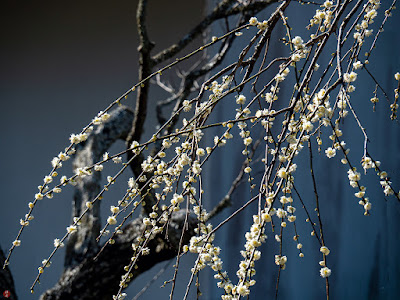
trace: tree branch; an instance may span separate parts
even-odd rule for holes
[[[277,2],[277,0],[271,0],[257,1],[253,3],[245,5],[240,4],[234,7],[230,7],[238,1],[231,0],[224,0],[218,4],[212,12],[208,15],[196,26],[187,34],[180,40],[175,44],[155,55],[152,58],[155,64],[158,64],[168,59],[173,57],[181,51],[197,37],[204,32],[207,27],[217,20],[233,15],[241,13],[248,11],[256,14],[267,6],[272,3]]]
[[[125,274],[124,266],[128,265],[134,252],[131,245],[136,239],[141,236],[145,228],[142,217],[139,217],[125,227],[122,234],[118,235],[115,239],[115,243],[104,248],[101,254],[94,260],[95,255],[87,256],[80,264],[66,270],[55,287],[45,292],[40,298],[40,300],[89,300],[93,299],[104,300],[109,300],[118,292],[121,276]],[[179,242],[186,215],[186,210],[181,210],[172,215],[168,228],[168,240],[162,232],[149,242],[150,254],[142,257],[138,260],[137,268],[133,270],[131,281],[133,281],[137,276],[150,269],[159,262],[171,259],[177,255]],[[196,226],[196,220],[193,216],[189,215],[188,229],[185,229],[184,243],[188,243],[191,236],[194,235],[194,229]]]
[[[76,157],[73,163],[73,169],[82,168],[92,165],[101,160],[101,157],[114,142],[119,139],[125,140],[130,130],[133,117],[133,113],[128,107],[119,107],[110,114],[110,119],[104,124],[91,133],[85,143],[77,149]],[[100,200],[93,203],[93,208],[83,217],[76,233],[70,237],[66,246],[65,267],[67,268],[72,267],[82,262],[87,255],[91,255],[98,251],[98,244],[95,239],[99,235],[101,223],[100,216]],[[79,217],[86,208],[86,202],[95,198],[101,189],[100,184],[101,176],[100,172],[94,172],[91,176],[81,177],[78,180],[74,195],[72,213],[72,217]]]
[[[155,44],[149,40],[146,27],[146,16],[147,0],[141,0],[138,5],[136,18],[137,22],[138,31],[140,39],[140,44],[138,48],[139,52],[139,82],[143,80],[151,75],[154,64],[153,60],[151,58],[150,53]],[[150,82],[148,80],[138,87],[134,118],[130,132],[126,140],[127,146],[129,148],[133,141],[139,141],[143,132],[143,127],[147,114],[148,94]],[[141,165],[144,156],[140,155],[131,162],[130,166],[135,176],[138,177],[141,172]],[[148,205],[143,208],[146,214],[150,213],[152,205],[154,204],[154,196],[152,192],[148,192],[145,198],[145,203]],[[133,155],[129,150],[128,155],[128,160],[132,159]]]
[[[146,16],[147,0],[141,0],[138,5],[136,19],[137,17],[137,26],[140,39],[140,44],[138,48],[139,54],[139,83],[151,74],[151,70],[154,64],[151,59],[150,53],[155,44],[149,40],[146,28]],[[145,121],[147,113],[148,92],[150,81],[145,81],[138,89],[134,118],[131,131],[127,139],[128,145],[129,145],[134,141],[139,141],[143,130],[144,121]]]
[[[183,102],[190,94],[196,79],[203,76],[207,74],[219,66],[226,56],[234,40],[235,36],[232,36],[227,39],[224,42],[221,46],[219,51],[203,66],[197,69],[193,70],[183,76],[180,90],[174,95],[172,99],[177,99],[175,105],[170,115],[171,120],[167,130],[167,134],[172,133],[179,119],[179,115],[176,114],[181,107]],[[165,123],[167,120],[163,117],[162,117],[160,104],[157,104],[157,116],[159,121]],[[162,124],[160,122],[160,127]]]

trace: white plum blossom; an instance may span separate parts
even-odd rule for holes
[[[115,217],[116,216],[111,216],[107,218],[107,223],[111,225],[115,225],[117,222],[117,221]]]
[[[345,73],[343,74],[343,78],[344,82],[348,83],[356,81],[357,77],[357,73],[356,73],[352,71],[351,73]]]
[[[258,21],[256,17],[251,17],[249,21],[249,24],[253,26],[256,26],[258,23]]]
[[[324,278],[326,278],[330,276],[331,274],[331,269],[328,268],[328,267],[324,267],[320,269],[320,276]]]
[[[336,150],[334,148],[330,147],[326,149],[325,152],[326,156],[329,158],[331,158],[335,156],[336,154]]]

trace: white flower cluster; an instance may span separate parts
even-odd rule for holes
[[[315,94],[312,100],[307,106],[309,112],[306,120],[310,118],[311,124],[316,122],[321,121],[324,126],[328,126],[333,115],[333,109],[332,109],[329,101],[330,95],[326,93],[326,89],[322,89],[317,93]],[[306,95],[304,99],[310,99],[310,96]]]
[[[205,268],[206,265],[210,266],[212,270],[216,272],[214,277],[219,280],[218,287],[223,288],[228,292],[232,291],[233,286],[228,277],[226,272],[221,271],[223,263],[220,257],[219,257],[221,249],[219,247],[215,247],[212,243],[215,237],[215,234],[211,234],[212,230],[212,224],[204,224],[208,216],[207,212],[200,206],[194,206],[193,211],[196,215],[199,221],[199,227],[195,231],[200,235],[191,237],[189,246],[184,246],[184,251],[198,254],[195,265],[191,270],[194,274]]]
[[[270,90],[271,91],[265,94],[265,98],[266,102],[270,104],[279,99],[278,98],[277,94],[279,93],[280,88],[275,86],[271,86]]]
[[[189,112],[191,110],[192,106],[192,105],[189,100],[184,100],[182,104],[184,112]]]
[[[66,161],[70,159],[70,155],[73,154],[74,154],[74,150],[72,151],[68,151],[68,153],[64,152],[60,152],[57,157],[54,157],[51,162],[53,168],[57,169],[62,167],[62,162]]]
[[[92,123],[95,125],[100,125],[105,122],[110,118],[110,115],[106,112],[100,111],[94,119],[93,117]]]
[[[352,71],[352,72],[348,73],[344,73],[343,76],[343,78],[344,82],[349,83],[356,81],[357,77],[357,73],[356,73]]]
[[[370,4],[365,10],[365,14],[363,20],[358,24],[355,27],[356,32],[353,35],[354,39],[360,44],[362,44],[365,37],[369,37],[373,33],[373,29],[368,29],[369,25],[373,23],[374,19],[377,15],[377,11],[376,11],[380,6],[380,1],[370,1],[369,4]]]
[[[276,74],[274,79],[275,79],[277,83],[280,83],[285,80],[289,73],[290,73],[290,69],[288,68],[284,68],[286,69],[281,69],[278,74]]]
[[[331,25],[331,22],[333,18],[333,10],[334,6],[333,5],[333,1],[326,0],[322,6],[321,4],[322,9],[317,9],[316,12],[313,17],[310,21],[308,28],[310,28],[315,25],[319,27],[317,28],[322,32],[329,29]]]
[[[385,179],[380,181],[380,183],[384,191],[384,193],[386,196],[393,195],[394,193],[393,189],[391,188],[391,184],[392,182],[386,178]]]
[[[358,183],[358,182],[361,178],[361,174],[355,170],[357,169],[355,168],[351,169],[349,169],[347,173],[348,173],[348,178],[350,182],[350,184],[353,188],[357,187]]]
[[[125,293],[121,293],[121,294],[117,296],[113,296],[113,300],[124,300],[126,298],[127,294]]]
[[[264,233],[265,224],[271,221],[271,217],[267,212],[263,211],[260,216],[255,214],[253,217],[253,224],[250,229],[250,231],[245,234],[246,241],[245,246],[245,250],[241,251],[241,254],[244,259],[239,263],[239,268],[236,273],[238,277],[238,282],[235,286],[228,278],[226,272],[221,273],[220,270],[214,277],[220,280],[217,285],[225,290],[225,294],[220,299],[227,300],[235,299],[241,296],[246,296],[250,294],[250,287],[254,285],[256,282],[253,278],[256,272],[255,268],[255,261],[259,260],[261,256],[261,251],[257,250],[266,239],[267,237]]]
[[[257,26],[258,29],[262,30],[266,30],[268,27],[268,22],[266,20],[262,21],[263,22],[258,21],[256,17],[251,17],[249,21],[249,24],[252,26]]]
[[[330,276],[331,274],[331,268],[330,270],[327,266],[326,268],[326,261],[325,257],[329,255],[330,253],[330,252],[329,248],[325,246],[321,246],[320,248],[320,252],[323,254],[324,258],[325,259],[319,262],[319,263],[322,268],[320,270],[320,275],[321,277],[326,278]]]
[[[399,82],[398,85],[398,87],[394,89],[394,102],[390,104],[390,108],[392,113],[391,116],[391,118],[392,120],[397,119],[397,113],[399,106],[399,105],[397,102],[399,98],[400,77],[400,73],[398,71],[394,76],[395,80]]]
[[[60,183],[50,190],[49,185],[53,182],[53,178],[58,176],[58,172],[56,171],[62,167],[62,163],[70,159],[71,157],[76,151],[73,145],[86,141],[89,135],[94,130],[93,126],[88,126],[83,129],[81,133],[77,134],[71,134],[69,139],[71,144],[71,146],[65,149],[65,151],[60,153],[50,161],[53,168],[49,175],[45,176],[43,180],[44,184],[38,186],[39,192],[35,194],[35,201],[28,204],[30,211],[34,208],[36,201],[42,200],[45,196],[50,199],[53,198],[54,193],[61,193],[61,186],[64,186],[69,183],[75,186],[76,182],[75,179],[78,177],[84,177],[92,174],[90,169],[93,168],[97,171],[101,171],[102,166],[96,164],[95,166],[83,168],[77,168],[75,171],[75,175],[69,178],[62,176],[60,180]],[[92,119],[92,124],[99,125],[111,118],[109,114],[105,112],[99,112],[96,118]],[[25,220],[20,220],[21,226],[28,226],[30,221],[34,217],[29,213],[27,215]],[[67,229],[68,234],[73,234],[76,230],[76,225],[70,225]]]
[[[212,93],[209,97],[209,101],[214,102],[219,99],[224,91],[228,89],[231,83],[232,83],[233,77],[229,76],[224,76],[222,79],[222,83],[220,84],[216,81],[214,81],[212,82],[210,87],[209,88],[212,92]]]
[[[141,167],[143,171],[143,172],[148,173],[152,172],[156,168],[160,161],[159,159],[148,156],[147,159],[142,162]]]
[[[220,85],[217,81],[213,81],[210,86],[206,86],[205,89],[207,90],[211,90],[212,93],[208,96],[208,101],[201,102],[198,106],[196,106],[195,114],[198,115],[202,115],[204,119],[205,118],[211,113],[212,107],[215,103],[216,104],[223,94],[230,86],[232,82],[233,78],[232,76],[225,76],[222,78],[222,82]]]
[[[300,36],[296,36],[296,37],[291,40],[293,41],[291,41],[295,49],[295,51],[291,56],[292,64],[290,65],[294,66],[297,61],[298,63],[301,59],[305,58],[308,52],[307,48],[306,48],[303,40]]]
[[[377,172],[377,174],[380,178],[380,183],[383,189],[385,196],[393,195],[395,193],[394,192],[391,186],[392,182],[389,180],[387,172],[380,169],[380,165],[381,165],[380,161],[376,161],[372,160],[373,159],[369,157],[365,157],[364,159],[363,157],[362,165],[365,171],[369,169],[374,168]],[[400,193],[396,196],[400,196]]]
[[[287,257],[285,256],[279,255],[275,255],[275,264],[278,265],[283,271],[286,267]]]
[[[359,182],[361,178],[361,174],[357,171],[355,167],[353,169],[349,169],[347,173],[348,173],[348,178],[350,182],[350,184],[353,188],[357,188],[360,190],[359,191],[355,193],[355,196],[360,199],[359,204],[363,206],[365,211],[365,215],[369,214],[369,210],[371,210],[372,206],[371,201],[370,203],[369,198],[365,197],[365,195],[366,187],[360,185]]]
[[[373,161],[371,157],[365,156],[362,161],[362,166],[365,172],[369,169],[373,168],[375,169],[380,167],[380,161]]]
[[[88,136],[88,134],[86,133],[81,133],[79,134],[71,134],[69,139],[72,145],[73,144],[78,144],[82,142],[87,140]]]

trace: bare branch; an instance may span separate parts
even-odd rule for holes
[[[150,82],[145,78],[150,78],[152,70],[154,64],[150,57],[150,53],[155,44],[149,41],[146,29],[146,16],[147,0],[141,0],[138,5],[137,12],[137,25],[140,38],[139,53],[139,81],[146,80],[138,87],[137,94],[135,112],[131,130],[126,140],[128,149],[130,147],[133,141],[139,141],[143,132],[143,127],[147,114],[148,94]],[[130,165],[132,170],[136,177],[141,173],[140,167],[144,157],[141,155],[134,159]],[[146,201],[147,205],[144,209],[147,213],[151,212],[151,207],[154,202],[153,194],[149,192]],[[131,152],[128,152],[128,160],[130,160],[133,156]]]
[[[149,40],[146,29],[146,16],[147,0],[141,0],[138,5],[137,12],[137,24],[140,40],[140,44],[138,48],[139,52],[139,81],[143,83],[138,87],[134,119],[131,131],[127,139],[128,146],[134,141],[139,141],[143,131],[143,126],[147,113],[148,91],[150,82],[147,80],[143,82],[142,81],[151,75],[151,70],[154,65],[150,57],[150,51],[155,45]]]
[[[244,4],[231,7],[236,1],[230,0],[224,0],[218,4],[216,8],[207,16],[195,27],[186,35],[179,41],[175,44],[157,54],[153,56],[153,60],[156,65],[168,59],[173,57],[177,54],[183,49],[191,42],[197,37],[202,34],[207,27],[217,20],[236,14],[241,13],[248,11],[254,14],[260,11],[272,3],[277,2],[277,0],[271,0],[257,1],[251,4],[244,5]]]

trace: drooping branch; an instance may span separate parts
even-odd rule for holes
[[[235,37],[233,34],[231,37],[227,38],[221,46],[219,50],[205,65],[195,69],[183,75],[180,88],[170,99],[175,101],[175,105],[171,113],[171,118],[170,125],[168,128],[167,133],[172,133],[175,126],[178,120],[178,115],[175,114],[181,107],[183,102],[190,94],[192,90],[197,79],[209,73],[218,67],[224,59],[231,48],[233,42]],[[161,107],[164,103],[158,102],[156,109],[157,113],[157,117],[160,126],[167,121],[162,115],[162,111]]]
[[[239,282],[235,289],[241,288],[242,293],[234,295],[235,300],[247,295],[257,246],[264,241],[263,230],[267,222],[271,221],[272,210],[280,209],[280,215],[276,214],[281,222],[279,258],[283,256],[282,239],[287,215],[289,222],[294,222],[296,217],[287,196],[294,188],[295,157],[303,147],[303,143],[319,134],[321,127],[329,122],[333,133],[330,139],[338,141],[325,151],[329,158],[333,157],[339,148],[344,151],[345,161],[349,160],[340,139],[339,122],[343,116],[343,99],[350,101],[344,89],[337,96],[332,112],[338,112],[339,97],[343,97],[337,121],[334,126],[333,113],[317,114],[331,109],[328,96],[344,81],[340,64],[346,64],[345,58],[354,53],[354,58],[358,56],[360,49],[354,46],[345,54],[340,54],[348,33],[344,31],[346,23],[339,21],[351,0],[340,1],[331,9],[325,9],[333,14],[326,27],[317,29],[317,34],[306,43],[298,36],[293,39],[283,13],[290,0],[283,1],[267,21],[259,22],[254,18],[248,23],[236,28],[237,32],[249,26],[257,26],[258,32],[243,50],[236,61],[198,85],[197,79],[215,68],[224,58],[231,46],[230,41],[235,38],[233,31],[211,41],[206,47],[220,41],[221,47],[214,58],[207,57],[208,63],[201,61],[183,74],[180,88],[169,92],[175,94],[175,107],[170,118],[156,133],[150,141],[141,143],[141,151],[147,151],[147,146],[154,144],[154,150],[163,142],[163,151],[169,147],[183,137],[184,142],[175,148],[174,159],[169,161],[160,159],[168,155],[149,151],[151,157],[145,162],[143,152],[132,158],[131,143],[141,139],[147,114],[149,79],[158,72],[151,74],[156,62],[150,55],[153,46],[146,32],[146,0],[140,0],[137,12],[137,18],[140,41],[139,51],[140,55],[139,82],[135,87],[138,91],[135,113],[128,112],[128,118],[112,115],[108,122],[93,133],[78,151],[74,165],[75,169],[96,164],[103,153],[116,138],[127,140],[129,165],[135,175],[139,189],[133,188],[126,194],[130,201],[122,211],[143,205],[143,215],[128,223],[135,209],[130,212],[115,230],[113,236],[99,253],[100,246],[95,239],[99,232],[100,220],[100,201],[95,202],[92,210],[79,218],[81,224],[77,232],[72,233],[67,245],[66,268],[57,286],[45,293],[41,299],[109,299],[113,295],[121,295],[124,285],[159,262],[176,257],[175,272],[170,297],[172,299],[182,246],[192,235],[196,222],[200,223],[197,233],[202,235],[200,244],[193,238],[190,246],[183,248],[199,254],[194,270],[200,271],[207,261],[217,262],[219,258],[210,238],[218,230],[258,199],[258,214],[253,217],[255,234],[248,232],[254,242],[244,255],[246,269],[239,275]],[[216,148],[234,136],[228,131],[237,124],[245,146],[243,166],[227,194],[207,216],[203,206],[201,168]],[[81,176],[75,193],[73,217],[82,215],[88,201],[101,199],[99,172],[90,176]],[[259,186],[258,193],[214,228],[208,221],[228,205],[232,194],[247,173],[250,191]],[[279,22],[279,15],[286,27],[291,56],[272,58],[267,66],[270,54],[266,50],[258,71],[254,75],[254,69],[260,61],[262,49],[268,48],[272,31]],[[205,123],[215,106],[230,95],[247,90],[243,87],[253,81],[253,96],[237,95],[229,101],[234,105],[224,107],[237,112],[234,118],[211,124]],[[313,80],[318,58],[339,27],[340,32],[337,36],[336,69],[329,63],[315,86]],[[266,141],[263,176],[259,183],[255,183],[250,165],[254,152],[249,153],[251,144],[255,150],[262,140]],[[287,104],[282,96],[278,106],[274,103],[288,73],[294,67],[296,84]],[[235,1],[223,0],[216,9],[225,10],[224,17],[234,12],[243,12],[240,7],[276,1]],[[204,150],[199,142],[204,130],[216,126],[227,128],[224,134],[219,136]],[[278,73],[257,93],[255,86],[261,75],[277,62],[283,62]],[[173,131],[180,111],[189,112],[193,104],[197,105],[193,118],[184,122],[184,126]],[[250,135],[259,124],[265,129],[262,138],[254,142]],[[361,195],[366,214],[370,208],[360,185],[354,182]],[[198,88],[199,94],[182,107],[183,100]],[[281,129],[270,130],[276,117],[282,120]],[[321,276],[327,278],[331,271],[325,265],[320,271]],[[385,194],[393,191],[388,178],[380,178],[391,190],[386,190]],[[322,80],[330,69],[332,73],[326,83],[321,86]],[[197,216],[197,221],[191,216],[186,223],[190,207]],[[186,209],[182,210],[180,205],[187,195]],[[298,72],[296,63],[304,58],[304,62]],[[280,271],[284,269],[285,262],[278,261]],[[178,50],[171,48],[164,58]],[[351,68],[353,58],[349,58],[347,70]],[[221,278],[221,286],[228,282],[228,278]],[[122,173],[129,166],[125,163],[119,172]],[[201,47],[184,58],[191,56],[205,47]],[[192,272],[188,290],[196,272]],[[271,86],[271,93],[261,96]],[[350,103],[346,103],[358,120]],[[355,168],[348,162],[351,172],[355,172]],[[324,245],[322,235],[316,238]],[[210,249],[213,257],[204,255]],[[214,264],[214,268],[221,274],[219,266]],[[248,17],[249,10],[243,14],[243,19]],[[348,16],[358,9],[357,4]],[[313,132],[313,123],[319,127]],[[157,166],[148,166],[149,160]],[[148,246],[151,254],[145,255]],[[316,213],[319,217],[318,200]],[[159,202],[153,206],[155,197]],[[19,245],[18,235],[15,245]],[[221,77],[230,71],[229,76]],[[117,116],[122,125],[115,120]],[[108,221],[109,226],[116,223]],[[183,238],[183,231],[188,233]],[[265,97],[267,104],[261,100]],[[171,193],[173,198],[168,202]],[[222,77],[222,83],[217,82]],[[159,227],[167,222],[165,227]]]
[[[231,186],[226,194],[210,212],[208,218],[208,220],[210,220],[214,217],[218,215],[220,213],[226,208],[232,206],[232,195],[236,190],[239,186],[242,181],[245,174],[244,170],[248,164],[248,160],[251,160],[253,157],[257,149],[261,143],[261,138],[255,142],[249,155],[247,160],[243,161],[242,165],[238,173],[238,174],[232,182]]]
[[[131,222],[123,229],[123,233],[117,236],[113,245],[107,245],[99,256],[94,260],[95,255],[86,256],[80,264],[66,270],[55,287],[45,292],[40,298],[40,300],[82,300],[89,299],[107,300],[112,299],[113,295],[117,294],[121,277],[124,273],[124,266],[128,265],[133,254],[132,243],[143,234],[145,227],[143,223],[143,218],[140,217]],[[174,258],[178,252],[177,248],[186,216],[186,211],[182,210],[173,214],[168,225],[168,240],[165,233],[161,233],[151,240],[147,246],[150,250],[149,254],[140,258],[137,263],[137,268],[133,269],[131,280],[132,281],[139,275],[148,270],[160,262]],[[185,230],[184,243],[188,243],[189,239],[194,233],[194,229],[196,226],[196,219],[189,215],[188,226]]]
[[[175,55],[189,44],[198,36],[203,33],[208,26],[218,19],[229,17],[230,15],[247,12],[251,12],[256,13],[270,4],[277,1],[271,0],[261,1],[251,4],[237,4],[236,1],[228,0],[221,1],[212,12],[199,24],[194,28],[183,38],[176,44],[156,55],[151,58],[151,51],[154,47],[154,43],[150,41],[147,33],[146,22],[146,16],[147,0],[141,0],[138,5],[136,18],[140,42],[139,49],[139,82],[150,75],[153,67],[170,58]],[[179,109],[184,98],[188,96],[195,80],[212,70],[221,63],[230,47],[233,38],[229,38],[230,41],[225,42],[223,48],[204,67],[187,74],[182,82],[181,88],[179,92],[178,100],[173,110],[173,115]],[[133,141],[140,141],[147,112],[148,98],[148,93],[150,82],[146,81],[137,89],[137,95],[134,120],[131,131],[127,139],[127,147],[129,148]],[[154,193],[150,191],[146,194],[144,203],[146,204],[143,209],[146,214],[151,213],[152,207],[155,203]],[[136,177],[140,175],[142,171],[140,167],[144,159],[142,155],[140,155],[131,162],[131,168]],[[170,133],[173,128],[178,118],[175,118],[169,127]],[[132,159],[132,154],[128,152],[128,159]]]
[[[95,258],[101,246],[95,241],[100,231],[100,201],[93,203],[93,207],[81,220],[81,224],[76,232],[68,239],[65,261],[65,269],[57,285],[44,293],[40,299],[110,299],[118,290],[119,281],[124,273],[123,267],[128,264],[133,253],[131,246],[134,241],[143,234],[145,228],[142,217],[137,218],[123,228],[122,234],[116,236],[114,244],[106,246],[95,261]],[[100,161],[103,154],[117,139],[125,140],[131,128],[132,121],[134,116],[132,111],[125,107],[120,107],[111,113],[108,121],[91,133],[86,142],[78,148],[75,160],[73,164],[74,169],[86,167]],[[173,258],[178,252],[177,248],[186,216],[186,211],[182,210],[173,214],[168,225],[168,232],[157,235],[148,245],[150,249],[150,254],[141,258],[133,274],[132,280],[159,262]],[[100,173],[96,172],[90,176],[82,177],[77,184],[73,204],[73,217],[79,216],[86,207],[86,202],[96,197],[100,190]],[[193,234],[196,221],[193,217],[189,216],[188,226],[185,230],[185,244]]]

